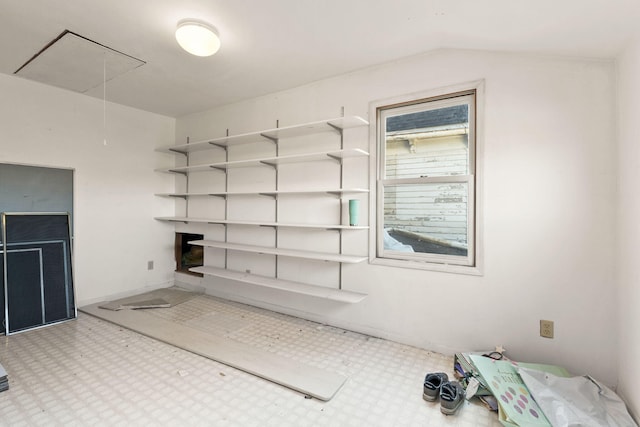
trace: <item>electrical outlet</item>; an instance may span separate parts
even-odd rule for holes
[[[148,270],[153,270],[154,268],[154,261],[151,260],[150,262],[149,260],[147,266]]]
[[[550,338],[554,338],[554,322],[550,320],[540,320],[540,335],[541,337]]]

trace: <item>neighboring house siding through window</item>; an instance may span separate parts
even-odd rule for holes
[[[420,100],[396,106],[378,108],[380,166],[378,185],[378,257],[470,266],[474,265],[474,236],[475,206],[474,202],[475,144],[475,91],[434,99]]]

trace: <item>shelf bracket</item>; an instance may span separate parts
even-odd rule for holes
[[[212,169],[224,172],[226,172],[226,168],[222,167],[210,166],[208,166]]]
[[[276,143],[278,142],[278,138],[276,137],[272,137],[263,133],[260,134],[260,135],[265,138],[272,142],[272,143]]]
[[[173,152],[176,153],[181,154],[187,156],[188,156],[188,152],[175,149],[169,148],[168,150]]]
[[[336,161],[341,164],[342,164],[342,159],[341,157],[329,154],[327,154],[328,157]]]
[[[169,169],[169,172],[179,174],[186,176],[188,176],[188,172],[184,171],[175,170]]]
[[[220,148],[226,151],[227,150],[227,146],[222,144],[217,143],[209,141],[208,143],[213,146]]]
[[[274,169],[277,168],[277,163],[271,163],[267,161],[260,161],[260,163],[265,165],[273,167]]]
[[[330,123],[327,123],[328,127],[329,126],[340,133],[344,132],[343,131],[343,128],[340,127]]]
[[[272,197],[273,199],[277,199],[278,197],[279,196],[275,193],[271,192],[260,192],[259,195],[268,197]]]

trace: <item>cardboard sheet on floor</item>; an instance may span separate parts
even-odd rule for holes
[[[146,314],[139,310],[121,310],[117,311],[100,308],[103,302],[79,308],[81,311],[132,330],[139,333],[222,363],[324,401],[330,400],[346,381],[345,376],[307,365],[285,357],[247,345],[232,339],[209,333]]]
[[[107,302],[100,303],[100,308],[115,311],[125,309],[163,308],[171,307],[187,301],[192,298],[198,295],[198,293],[180,289],[176,287],[164,288],[155,290],[138,295]]]
[[[159,308],[170,308],[172,305],[165,300],[160,298],[156,298],[154,299],[146,300],[124,304],[119,307],[119,309],[138,309]]]

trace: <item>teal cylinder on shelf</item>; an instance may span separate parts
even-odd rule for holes
[[[350,201],[349,199],[349,225],[354,226],[358,225],[359,207],[359,200],[355,199],[351,199]]]

